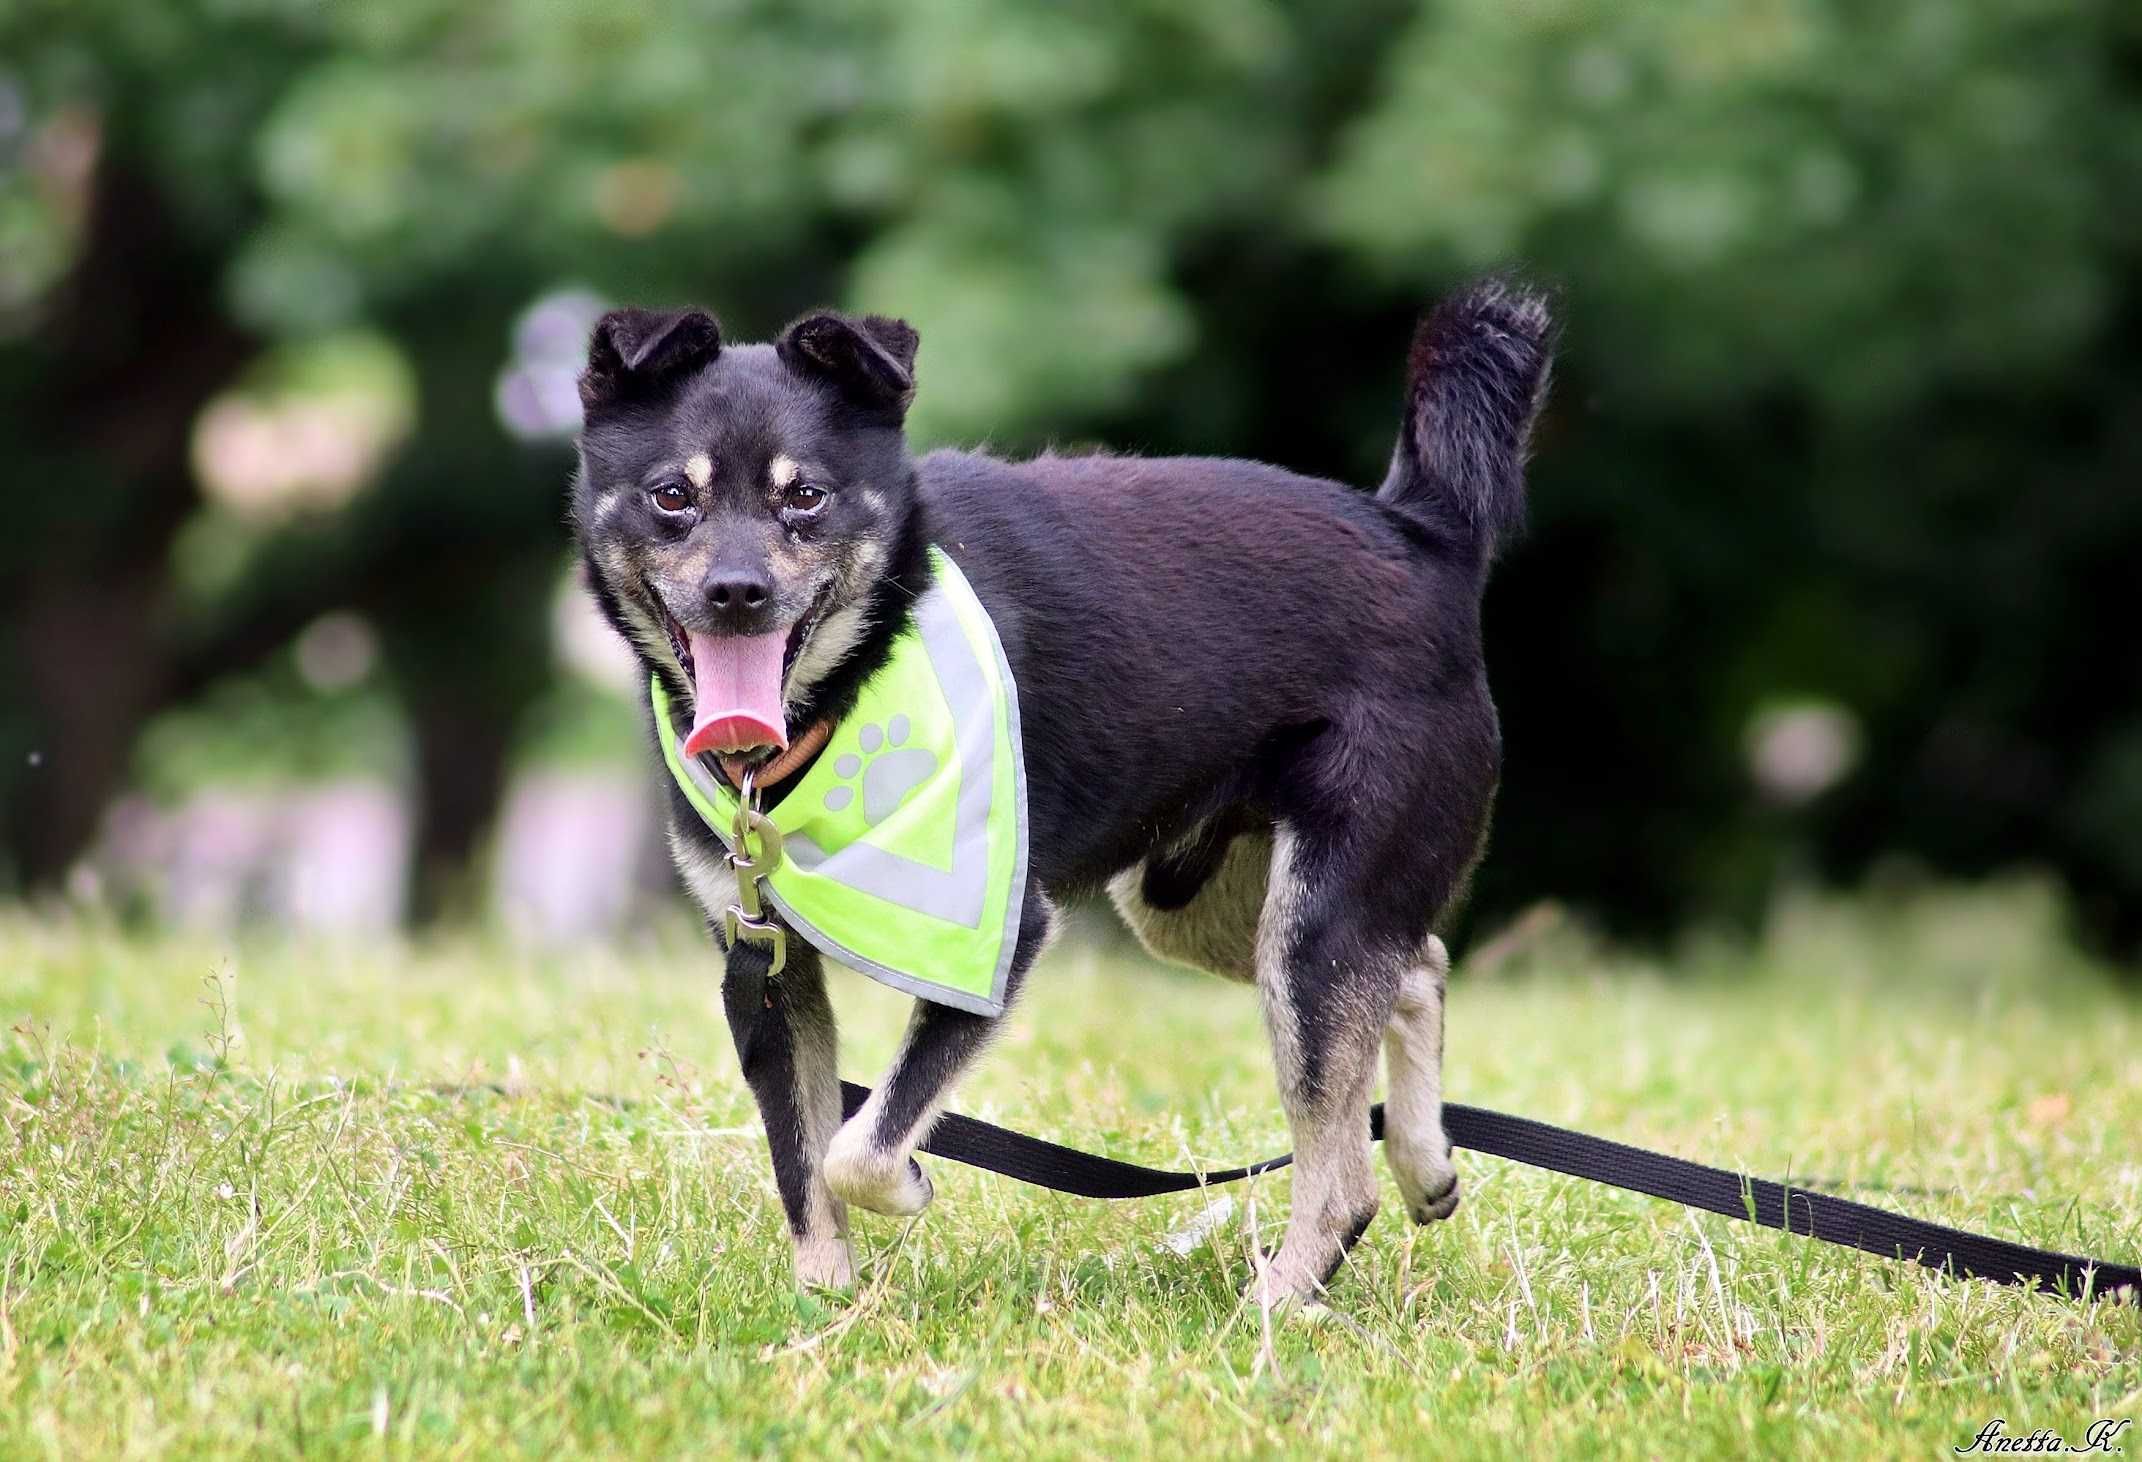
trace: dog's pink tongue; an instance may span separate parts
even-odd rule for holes
[[[752,636],[715,637],[693,632],[689,637],[695,672],[695,723],[683,747],[685,755],[694,757],[709,752],[727,755],[767,746],[783,750],[788,744],[780,689],[787,635],[783,632]]]

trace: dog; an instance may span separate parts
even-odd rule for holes
[[[693,737],[687,751],[715,750],[732,769],[773,755],[791,728],[846,716],[932,581],[931,544],[955,561],[993,620],[1016,691],[1027,782],[1029,867],[1005,993],[1013,997],[1071,899],[1106,892],[1149,953],[1254,986],[1262,1005],[1297,1161],[1284,1240],[1255,1280],[1269,1303],[1312,1300],[1332,1280],[1380,1206],[1367,1120],[1380,1046],[1387,1065],[1386,1158],[1413,1221],[1446,1219],[1460,1201],[1441,1098],[1446,921],[1482,853],[1500,776],[1500,732],[1483,665],[1480,600],[1495,552],[1521,527],[1529,437],[1547,390],[1554,341],[1541,294],[1499,278],[1468,286],[1429,311],[1413,338],[1391,466],[1373,491],[1235,459],[910,453],[903,424],[916,387],[917,331],[898,319],[812,312],[767,344],[732,344],[703,310],[615,310],[595,325],[580,389],[585,412],[571,512],[593,594]],[[803,1285],[851,1286],[848,1207],[912,1216],[933,1198],[914,1151],[1001,1020],[919,1000],[897,1055],[865,1106],[843,1121],[833,1013],[817,951],[796,938],[776,979],[743,979],[746,945],[728,948],[729,1023],[764,1125]],[[736,894],[722,847],[677,786],[670,786],[670,845],[683,880],[714,922]],[[708,667],[748,690],[743,711],[692,708]]]

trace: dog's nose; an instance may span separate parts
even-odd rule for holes
[[[710,629],[717,633],[751,635],[768,630],[772,609],[772,582],[766,570],[755,566],[725,566],[716,567],[703,582],[703,592]]]
[[[719,613],[753,612],[764,607],[770,596],[770,584],[764,574],[748,571],[725,571],[711,576],[706,583],[706,593],[710,607]]]

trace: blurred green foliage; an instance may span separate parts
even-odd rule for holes
[[[144,730],[134,758],[142,791],[170,803],[208,787],[282,788],[339,777],[360,776],[394,780],[407,774],[407,755],[394,706],[376,693],[319,694],[279,664],[266,673],[221,682],[195,699],[160,714]]]
[[[2142,534],[2142,11],[2122,0],[1614,5],[1575,0],[1299,3],[705,3],[648,9],[535,3],[0,0],[0,442],[22,476],[0,552],[1,674],[33,693],[0,709],[0,783],[17,870],[46,877],[70,849],[24,747],[84,745],[103,759],[82,795],[105,795],[127,761],[78,727],[127,727],[270,654],[317,612],[352,606],[379,623],[385,666],[414,730],[434,852],[458,857],[495,800],[451,791],[494,783],[520,721],[558,700],[543,608],[562,557],[563,451],[505,434],[491,392],[529,302],[569,285],[632,301],[704,300],[743,336],[826,300],[906,315],[923,333],[917,437],[1023,449],[1054,440],[1250,455],[1366,480],[1389,450],[1407,321],[1424,297],[1470,271],[1516,264],[1560,286],[1569,335],[1534,482],[1535,536],[1505,564],[1489,613],[1511,759],[1487,902],[1572,893],[1633,924],[1754,906],[1791,869],[1849,875],[1894,849],[1962,873],[2038,861],[2065,873],[2101,931],[2142,927],[2142,658],[2124,643]],[[186,463],[188,421],[274,351],[355,331],[392,344],[417,405],[414,428],[374,483],[336,509],[216,538]],[[1836,708],[1859,754],[1834,788],[1767,799],[1750,776],[1750,718],[1784,700]],[[85,583],[119,606],[96,634],[142,633],[133,693],[52,692],[87,651],[49,626],[82,621]]]

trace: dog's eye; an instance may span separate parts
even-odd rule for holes
[[[675,514],[688,511],[692,505],[691,496],[683,485],[673,482],[660,485],[652,490],[651,497],[656,508],[664,513]]]
[[[790,513],[805,516],[816,515],[830,500],[830,492],[812,483],[798,482],[787,487],[783,494],[783,507]]]

